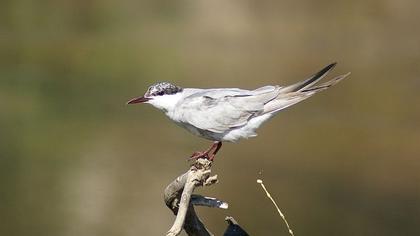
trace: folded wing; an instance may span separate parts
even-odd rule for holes
[[[350,74],[341,75],[320,85],[316,85],[318,81],[325,77],[328,72],[332,70],[336,63],[332,63],[321,70],[306,80],[285,87],[273,86],[266,86],[253,90],[231,89],[218,89],[204,90],[185,98],[178,110],[180,111],[179,117],[181,122],[189,123],[200,129],[211,131],[217,133],[224,133],[234,128],[246,125],[248,121],[252,118],[260,115],[269,113],[273,115],[282,110],[288,107],[306,99],[318,92],[322,91],[336,84]]]
[[[194,95],[185,99],[179,110],[183,111],[181,115],[181,122],[185,122],[193,125],[198,128],[218,133],[223,133],[233,128],[245,125],[251,117],[261,114],[264,110],[264,105],[276,98],[279,94],[280,87],[276,86],[267,86],[251,91],[247,90],[229,89],[222,89],[208,90],[200,94],[200,96]]]

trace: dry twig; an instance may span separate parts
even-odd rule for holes
[[[267,190],[261,179],[257,179],[257,183],[259,183],[265,192],[267,196],[272,202],[276,208],[279,214],[285,223],[288,229],[290,235],[293,236],[294,236],[294,234],[289,225],[284,215],[281,211],[274,199],[272,198],[270,193]]]

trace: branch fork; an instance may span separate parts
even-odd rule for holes
[[[195,160],[187,172],[179,176],[166,187],[164,194],[164,201],[167,206],[176,216],[175,221],[166,235],[169,236],[177,236],[184,229],[189,236],[211,236],[213,235],[205,226],[199,218],[194,210],[194,206],[204,206],[223,209],[228,209],[228,203],[215,198],[198,195],[193,193],[196,187],[213,185],[218,182],[217,175],[211,175],[211,171],[212,161],[204,158],[200,158]],[[242,230],[242,233],[236,229],[239,227],[231,216],[227,221],[229,225],[224,235],[236,235],[247,236],[246,232]],[[231,231],[232,227],[236,227],[234,231]],[[228,232],[234,232],[234,234],[227,234]]]

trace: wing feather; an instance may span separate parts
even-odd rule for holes
[[[199,95],[195,94],[189,97],[186,97],[181,105],[180,110],[183,111],[181,115],[181,121],[191,124],[200,129],[219,133],[223,133],[233,128],[245,125],[250,118],[263,112],[265,104],[273,100],[278,96],[280,87],[276,86],[265,86],[265,87],[251,91],[245,90],[212,90],[204,92]]]

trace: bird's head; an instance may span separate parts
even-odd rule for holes
[[[184,88],[179,87],[168,82],[160,82],[150,86],[144,95],[139,97],[136,97],[128,101],[127,104],[148,103],[161,110],[167,111],[174,107],[178,101],[180,97],[180,95]]]

